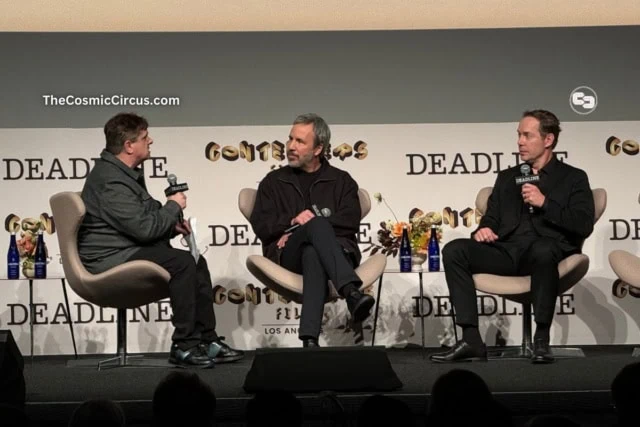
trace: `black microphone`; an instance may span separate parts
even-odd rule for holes
[[[332,212],[329,208],[325,208],[319,209],[316,204],[312,205],[313,210],[316,216],[327,217],[331,216]],[[285,234],[289,233],[294,231],[302,225],[300,224],[294,224],[285,230],[284,233]]]
[[[186,191],[189,189],[187,183],[177,184],[177,178],[175,174],[168,174],[167,179],[169,186],[165,190],[165,196],[168,197],[173,195],[177,193]],[[184,220],[182,208],[179,215],[179,222],[182,224]]]
[[[177,184],[177,178],[175,174],[168,174],[167,179],[169,186],[164,190],[167,197],[175,194],[179,192],[183,192],[189,189],[187,183]]]
[[[516,185],[523,185],[527,183],[538,183],[540,180],[540,175],[531,175],[531,167],[528,163],[523,163],[520,167],[520,172],[522,175],[515,178]],[[534,207],[528,204],[527,203],[529,213],[534,213]]]

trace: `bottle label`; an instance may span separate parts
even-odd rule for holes
[[[429,271],[439,271],[440,269],[440,256],[437,254],[430,254],[429,257],[429,264],[428,262]]]
[[[19,263],[17,262],[9,262],[8,264],[8,268],[7,275],[8,279],[18,279],[19,277]]]
[[[35,274],[35,278],[46,278],[46,263],[44,262],[35,262],[35,266],[34,270]]]
[[[409,255],[401,255],[400,258],[400,271],[403,272],[410,272],[411,270],[411,256]]]

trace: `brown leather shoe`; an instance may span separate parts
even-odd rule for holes
[[[459,340],[455,346],[446,352],[438,353],[431,355],[430,358],[433,362],[440,363],[453,363],[460,362],[483,361],[487,361],[487,354],[486,347],[483,343],[481,347],[474,347],[462,340]]]

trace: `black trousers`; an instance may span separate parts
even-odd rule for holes
[[[478,315],[476,291],[472,277],[473,274],[482,273],[510,276],[531,275],[531,293],[536,323],[551,324],[553,317],[559,284],[558,263],[572,253],[564,253],[555,240],[541,237],[513,242],[480,243],[472,239],[457,239],[444,246],[442,253],[446,279],[452,303],[455,309],[457,325],[478,326]]]
[[[128,261],[139,260],[146,260],[156,263],[168,271],[171,277],[169,284],[169,293],[172,312],[172,322],[174,329],[172,340],[181,350],[187,350],[197,345],[201,342],[207,342],[219,339],[215,331],[216,321],[213,305],[213,288],[210,273],[205,259],[201,256],[197,264],[190,252],[173,248],[169,245],[164,243],[152,246],[143,247],[130,257]]]
[[[354,271],[355,263],[352,257],[348,256],[337,240],[333,228],[326,218],[315,217],[292,233],[282,251],[280,259],[280,265],[292,272],[303,275],[303,289],[302,308],[299,331],[299,337],[305,337],[318,338],[320,331],[325,302],[328,292],[328,279],[332,281],[338,292],[347,284],[352,283],[358,288],[363,284]]]

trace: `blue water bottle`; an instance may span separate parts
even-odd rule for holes
[[[403,228],[399,254],[400,270],[402,272],[411,272],[411,247],[408,235],[408,230],[406,224]]]
[[[40,279],[46,278],[47,272],[47,257],[42,228],[38,232],[38,237],[36,246],[35,259],[35,278]]]
[[[16,238],[16,234],[13,230],[10,237],[10,245],[7,254],[7,279],[19,279],[20,269],[20,257],[17,245]]]
[[[437,229],[436,225],[432,225],[430,239],[428,245],[428,258],[429,256],[428,264],[428,268],[430,272],[436,271],[440,271],[440,251],[438,239],[437,234]]]

